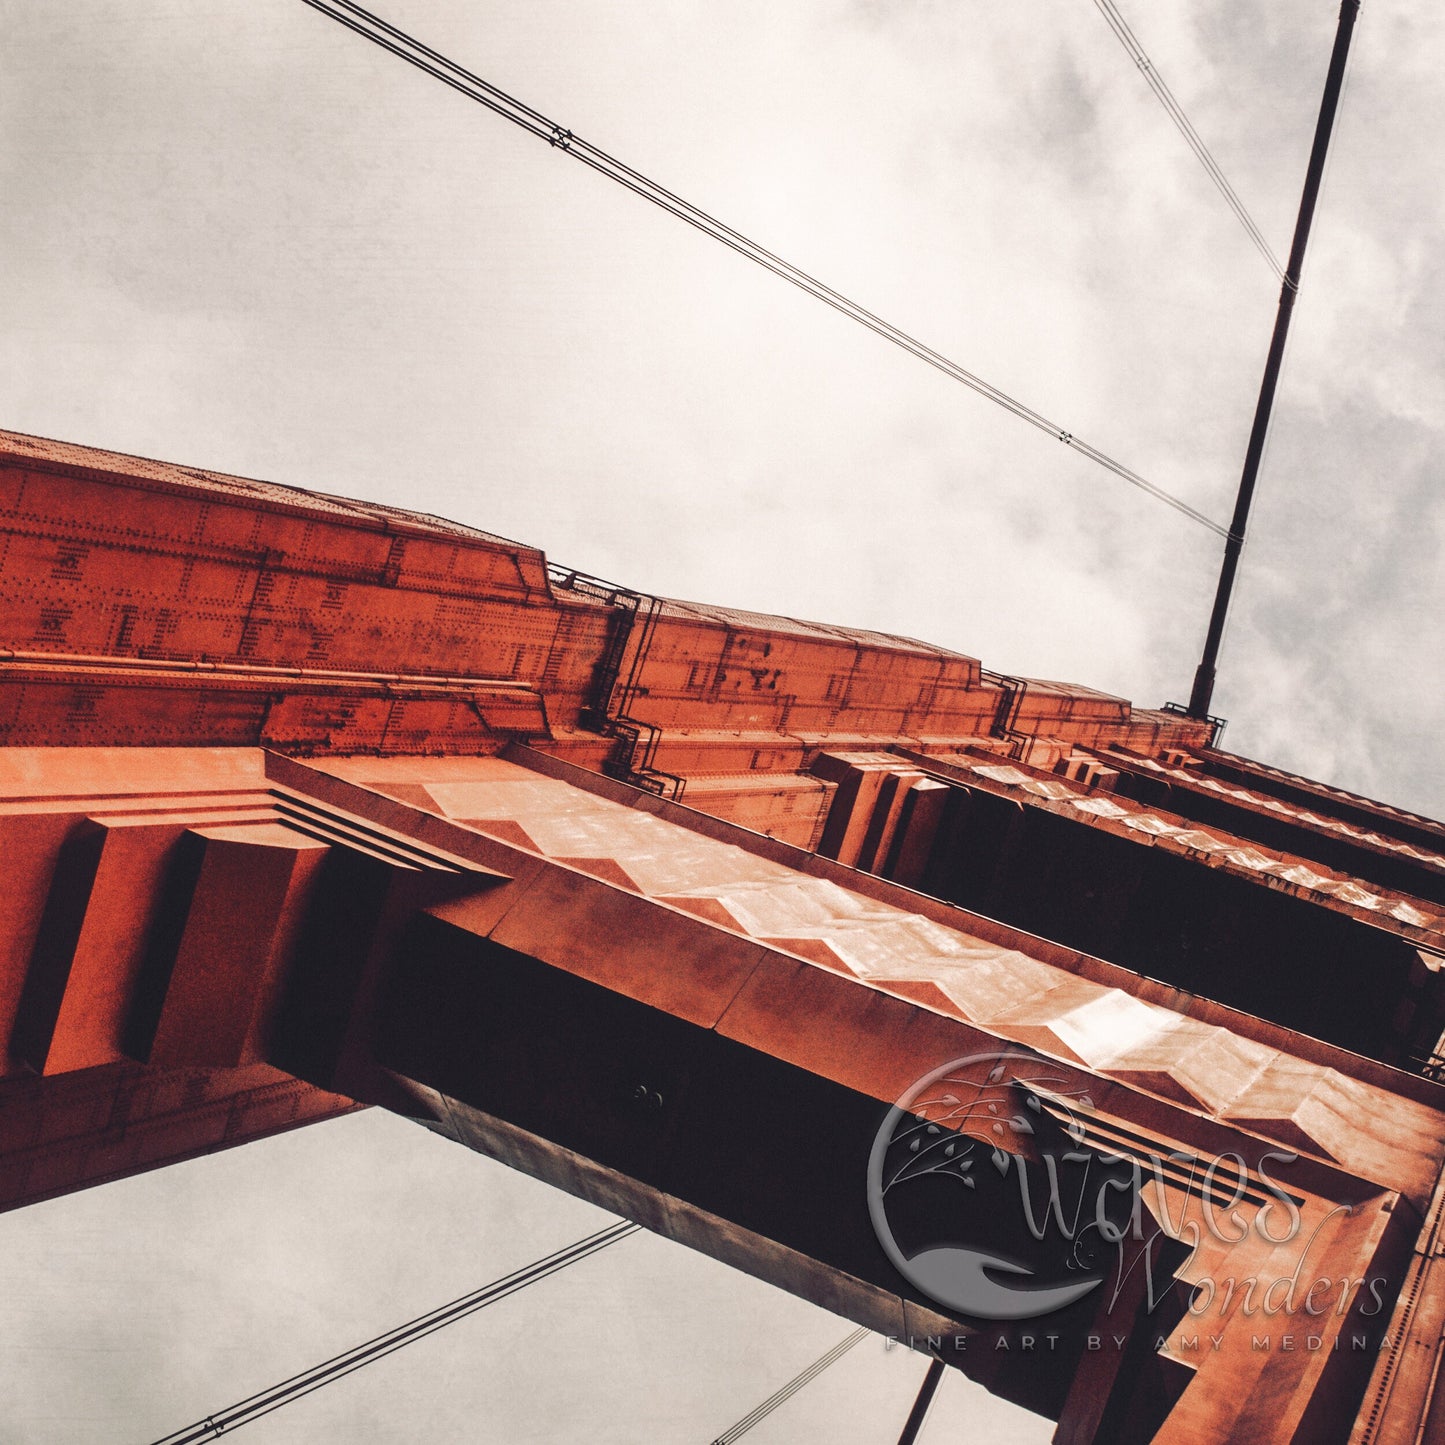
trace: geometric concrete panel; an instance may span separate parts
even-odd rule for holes
[[[52,888],[79,895],[78,867],[86,872],[83,906],[74,907],[69,919],[79,925],[63,946],[53,933],[54,921],[49,916],[37,941],[30,986],[17,1026],[27,1060],[40,1073],[53,1074],[115,1062],[125,1057],[127,1023],[168,870],[185,824],[104,820],[87,826],[67,846],[53,876]]]
[[[278,824],[233,829],[193,828],[182,845],[193,855],[180,865],[194,867],[194,881],[164,988],[164,996],[147,1057],[152,1064],[163,1066],[233,1066],[255,1056],[254,1039],[264,1024],[265,1005],[272,1003],[294,924],[305,905],[307,891],[329,849],[328,845]],[[165,960],[156,958],[152,966],[165,969]]]
[[[874,870],[906,887],[916,888],[920,886],[951,789],[947,785],[931,778],[924,778],[907,789],[891,846]]]
[[[1222,1030],[1205,1028],[1193,1019],[1180,1019],[1177,1027],[1148,1042],[1122,1049],[1110,1070],[1122,1078],[1136,1079],[1145,1087],[1185,1101],[1195,1101],[1208,1113],[1224,1115],[1232,1102],[1279,1057],[1279,1051]]]

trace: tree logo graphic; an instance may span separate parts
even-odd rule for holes
[[[917,1081],[888,1111],[870,1150],[867,1185],[869,1209],[876,1235],[893,1265],[913,1286],[957,1316],[991,1321],[1032,1319],[1066,1309],[1102,1284],[1136,1208],[1133,1168],[1085,1147],[1084,1117],[1094,1106],[1063,1069],[1032,1053],[997,1051],[953,1060]]]

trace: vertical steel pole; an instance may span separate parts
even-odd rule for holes
[[[944,1366],[942,1360],[934,1359],[930,1365],[912,1409],[905,1423],[898,1445],[914,1445],[942,1377]]]
[[[1195,674],[1188,714],[1202,720],[1209,715],[1222,636],[1267,432],[1292,312],[1342,86],[1349,47],[1361,0],[1343,0],[1294,234],[1231,525],[1225,544],[1223,562],[1201,660]]]

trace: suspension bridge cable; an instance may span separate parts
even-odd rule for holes
[[[933,1403],[943,1375],[944,1365],[941,1359],[936,1358],[931,1361],[899,1438],[898,1445],[914,1445],[918,1439]]]
[[[581,137],[350,0],[302,0],[307,5],[518,126],[788,282],[1064,444],[1126,482],[1224,538],[1229,529],[1028,406],[913,337]]]
[[[153,1445],[198,1445],[253,1421],[419,1339],[507,1297],[578,1262],[638,1231],[639,1226],[624,1220],[395,1329],[351,1349],[157,1441]]]
[[[1201,658],[1194,677],[1187,713],[1195,719],[1209,720],[1220,648],[1267,436],[1303,264],[1349,62],[1350,46],[1361,0],[1342,0],[1290,251],[1287,274],[1281,290],[1234,509]]]
[[[1279,279],[1290,285],[1295,285],[1220,167],[1112,0],[1095,0],[1095,5],[1135,64],[1200,163],[1256,247]]]
[[[731,1445],[777,1409],[864,1339],[871,1331],[860,1326],[732,1426],[714,1439],[711,1445]]]

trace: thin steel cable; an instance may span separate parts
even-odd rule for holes
[[[1003,391],[657,183],[350,0],[302,0],[307,5],[528,131],[598,172],[802,290],[1040,430],[1047,433],[1111,473],[1222,537],[1228,535],[1224,526]]]
[[[899,1438],[898,1445],[914,1445],[920,1438],[935,1404],[942,1384],[945,1368],[942,1359],[935,1357],[930,1362],[912,1408]]]
[[[639,1226],[624,1220],[492,1283],[326,1361],[156,1441],[153,1445],[197,1445],[254,1421],[362,1367],[588,1257],[638,1231]]]
[[[1112,0],[1094,0],[1095,5],[1137,67],[1200,163],[1261,254],[1278,278],[1292,285],[1285,269],[1204,142]]]
[[[861,1327],[851,1333],[736,1423],[713,1440],[712,1445],[731,1445],[795,1395],[808,1384],[864,1339],[870,1332],[867,1328]]]
[[[1281,280],[1287,279],[1287,273],[1236,192],[1159,72],[1147,55],[1131,28],[1111,0],[1095,0],[1096,5],[1193,152],[1270,267]]]

